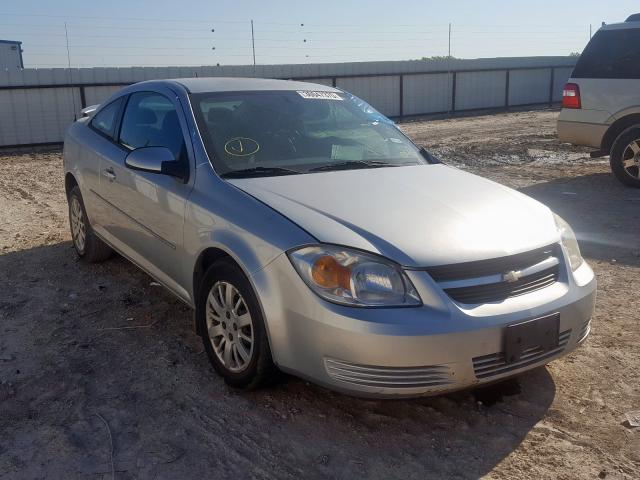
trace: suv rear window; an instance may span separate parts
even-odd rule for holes
[[[585,49],[577,63],[572,75],[573,78],[631,79],[640,79],[640,29],[603,30],[597,32]]]

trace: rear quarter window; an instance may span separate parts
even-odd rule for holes
[[[602,30],[597,32],[585,49],[577,63],[572,76],[574,78],[628,79],[640,79],[640,29]]]
[[[118,114],[124,97],[120,97],[100,110],[91,120],[90,126],[99,133],[106,137],[113,140],[115,135],[115,128],[118,118]]]

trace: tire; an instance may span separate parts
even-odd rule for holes
[[[77,254],[82,259],[91,263],[95,263],[103,261],[107,259],[113,254],[113,250],[95,235],[88,219],[79,187],[75,185],[69,193],[68,197],[69,213],[69,219],[73,244]]]
[[[631,187],[640,188],[640,124],[627,129],[620,134],[613,143],[610,154],[610,163],[612,171],[618,180],[624,184]]]
[[[248,279],[237,265],[228,259],[224,259],[213,264],[205,274],[196,303],[196,313],[197,331],[201,332],[204,348],[214,369],[230,386],[248,390],[254,389],[274,383],[278,377],[278,371],[273,362],[263,318],[255,293]]]

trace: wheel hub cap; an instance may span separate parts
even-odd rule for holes
[[[253,354],[254,344],[254,332],[252,320],[245,301],[236,288],[228,282],[219,281],[215,283],[208,294],[206,306],[206,320],[208,335],[212,346],[217,357],[228,370],[238,373],[248,367]]]
[[[79,252],[84,252],[86,239],[86,228],[82,208],[77,197],[73,196],[71,200],[70,211],[70,221],[73,241]]]
[[[640,178],[640,139],[638,139],[633,141],[628,145],[623,154],[623,164],[625,172],[632,177],[636,179]]]

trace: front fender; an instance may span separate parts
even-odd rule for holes
[[[209,164],[202,164],[198,169],[195,188],[190,197],[186,209],[184,234],[184,247],[186,255],[190,260],[184,272],[184,279],[192,298],[195,299],[195,287],[193,277],[197,260],[206,249],[213,248],[220,250],[231,256],[245,273],[250,278],[285,251],[295,246],[315,242],[314,238],[281,214],[244,192],[215,175]]]

